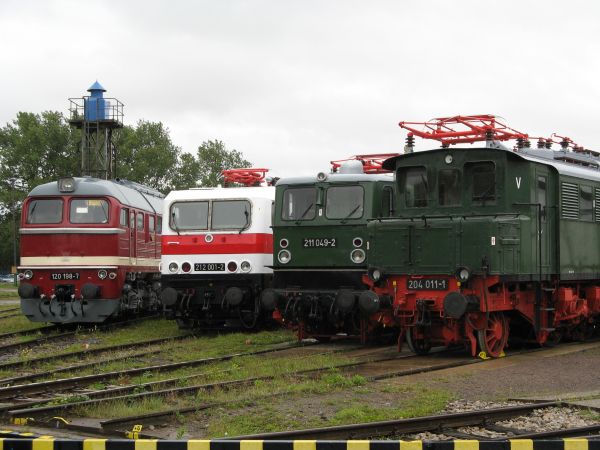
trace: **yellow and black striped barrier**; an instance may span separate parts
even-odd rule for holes
[[[24,433],[3,432],[0,436],[0,450],[600,450],[600,439],[570,439],[536,440],[516,439],[501,441],[458,440],[450,441],[376,441],[360,440],[338,441],[296,440],[290,441],[257,441],[245,440],[239,441],[217,440],[156,440],[140,439],[136,440],[104,439],[84,439],[80,440],[58,439],[48,436],[34,438],[23,436]]]

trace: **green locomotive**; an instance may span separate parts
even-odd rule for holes
[[[320,173],[316,176],[281,179],[277,183],[273,222],[274,248],[274,273],[273,288],[263,291],[261,298],[263,308],[274,311],[275,317],[284,323],[297,328],[299,339],[310,337],[325,340],[337,335],[360,336],[362,340],[392,324],[391,304],[380,303],[376,295],[369,291],[363,281],[367,266],[366,254],[368,249],[366,234],[367,219],[378,217],[389,217],[395,214],[394,184],[392,174],[380,172],[383,159],[396,154],[380,155],[359,155],[350,160],[333,162],[335,173]]]
[[[395,315],[411,349],[417,353],[427,353],[432,345],[465,344],[474,355],[501,357],[510,334],[532,339],[542,344],[555,342],[563,336],[580,339],[593,332],[600,309],[600,154],[574,146],[570,140],[562,139],[560,151],[550,150],[547,142],[542,142],[538,149],[529,148],[528,136],[499,124],[493,116],[458,117],[442,119],[419,136],[441,140],[444,148],[396,156],[386,161],[382,167],[395,171],[400,214],[393,218],[372,220],[368,226],[368,281],[380,299],[387,298],[393,302]],[[450,143],[486,140],[486,145],[475,148],[449,148]],[[517,137],[517,147],[509,150],[495,141]],[[454,131],[451,124],[478,124],[463,131]]]

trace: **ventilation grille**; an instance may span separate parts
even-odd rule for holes
[[[561,198],[561,217],[568,219],[579,219],[579,192],[578,185],[572,183],[562,182],[561,185],[561,189],[562,193]]]
[[[599,188],[595,188],[594,195],[594,215],[595,221],[600,222],[600,190]]]

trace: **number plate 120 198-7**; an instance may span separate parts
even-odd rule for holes
[[[303,238],[303,248],[319,248],[336,247],[336,238]]]
[[[69,272],[67,273],[51,273],[51,280],[62,281],[72,281],[79,280],[80,278],[80,274],[76,272]]]
[[[409,278],[407,281],[407,289],[412,290],[448,290],[449,286],[448,279],[438,278]]]

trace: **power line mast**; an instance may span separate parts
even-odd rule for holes
[[[123,104],[115,98],[108,98],[104,97],[105,90],[97,80],[88,90],[90,95],[79,98],[69,98],[70,104],[69,111],[70,115],[69,122],[72,126],[81,130],[81,175],[94,177],[102,179],[111,179],[116,177],[116,156],[115,135],[117,130],[123,128]]]

